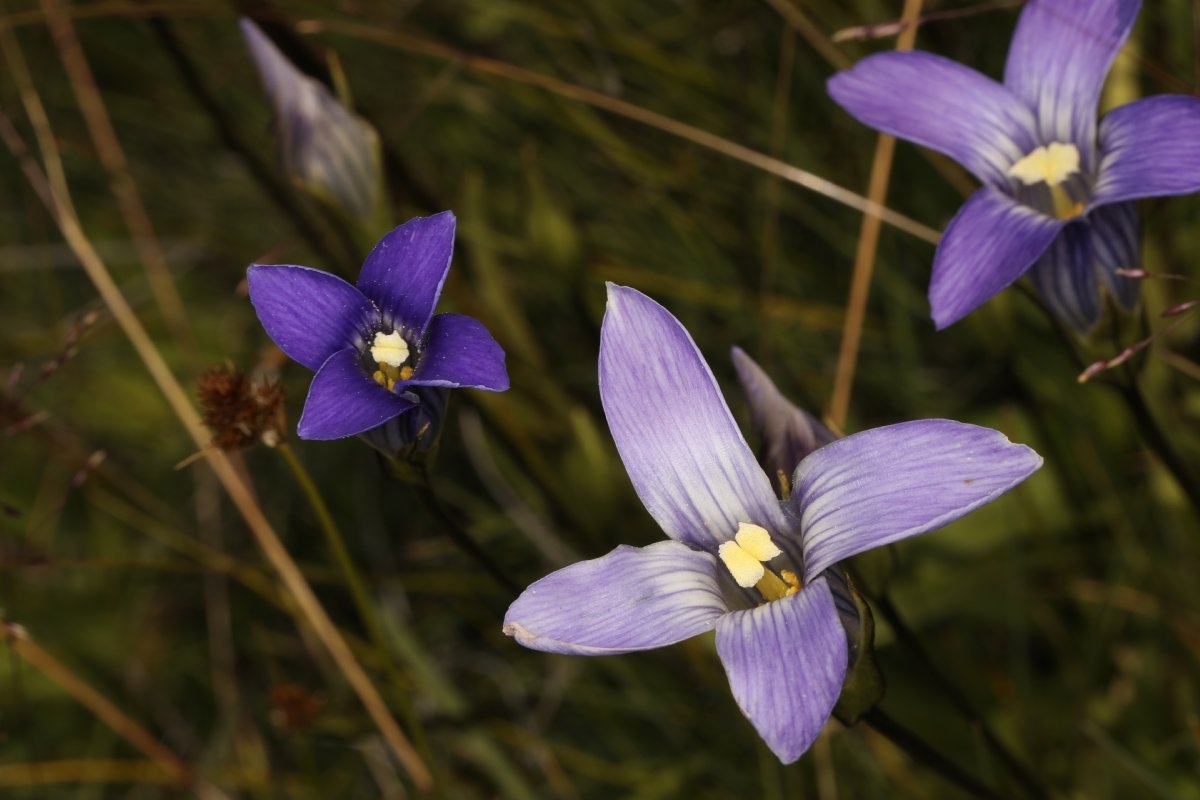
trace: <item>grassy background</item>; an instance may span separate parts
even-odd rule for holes
[[[254,260],[315,265],[352,279],[372,238],[290,185],[278,162],[270,111],[235,24],[239,11],[255,15],[319,76],[335,62],[359,110],[378,130],[385,148],[393,222],[450,207],[459,217],[456,258],[442,307],[478,315],[507,349],[513,389],[503,395],[457,394],[435,472],[435,488],[448,510],[522,586],[567,560],[661,538],[630,488],[599,410],[595,370],[605,279],[638,287],[667,305],[692,332],[744,422],[728,348],[745,347],[799,404],[821,411],[831,392],[862,213],[730,156],[736,144],[865,193],[876,135],[842,113],[823,91],[834,64],[894,46],[894,40],[833,44],[834,31],[898,17],[900,3],[778,0],[329,3],[73,3],[74,24],[187,313],[181,340],[157,303],[38,2],[8,0],[0,10],[7,70],[0,72],[0,107],[32,148],[31,98],[43,103],[82,225],[185,387],[210,365],[278,371],[294,426],[311,375],[276,358],[244,294],[244,268]],[[1195,509],[1140,439],[1118,392],[1074,379],[1083,364],[1137,339],[1139,320],[1089,342],[1062,339],[1029,298],[1011,289],[944,333],[934,332],[924,297],[933,245],[890,226],[883,227],[846,431],[939,415],[995,427],[1044,454],[1046,468],[1003,499],[958,523],[858,563],[870,593],[890,596],[953,686],[1055,797],[1200,797],[1200,550]],[[68,249],[17,164],[0,153],[0,366],[4,366],[0,451],[0,610],[56,658],[231,797],[413,797],[343,677],[296,615],[244,525],[202,463],[176,468],[196,450]],[[416,718],[445,798],[959,797],[960,791],[868,728],[835,724],[796,766],[780,767],[734,706],[709,637],[648,654],[580,660],[525,651],[499,632],[511,596],[458,551],[412,489],[387,480],[370,449],[356,442],[292,442],[331,507],[389,629],[387,648],[373,647],[325,547],[315,516],[276,452],[260,447],[243,455],[258,500],[406,730]],[[11,646],[0,650],[0,791],[11,797],[175,797],[183,790]],[[883,708],[1003,797],[1023,792],[925,666],[880,622],[877,651],[889,684]],[[1193,91],[1198,60],[1190,2],[1149,3],[1107,87],[1106,106],[1147,94]],[[1136,362],[1142,387],[1174,448],[1194,467],[1197,454],[1196,324],[1187,319]],[[938,230],[972,185],[956,166],[902,142],[891,170],[890,208]],[[1017,10],[1012,4],[922,26],[916,44],[999,76]],[[1194,276],[1196,197],[1144,202],[1145,267]],[[588,101],[590,90],[722,138],[714,148]],[[1196,294],[1193,282],[1146,282],[1141,322]],[[23,89],[11,62],[19,51],[33,82]],[[78,334],[74,357],[43,374]],[[926,12],[968,8],[930,0]]]

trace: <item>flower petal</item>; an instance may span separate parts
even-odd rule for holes
[[[1133,201],[1103,206],[1089,213],[1087,219],[1090,227],[1092,251],[1101,279],[1123,307],[1128,310],[1135,305],[1139,291],[1139,281],[1115,274],[1116,269],[1135,269],[1141,267],[1140,228],[1137,212]]]
[[[530,585],[507,610],[503,630],[525,647],[550,652],[587,655],[615,654],[651,649],[673,644],[710,629],[727,610],[717,582],[715,558],[706,553],[698,552],[678,542],[663,541],[641,548],[622,545],[603,557],[577,563],[558,570]]]
[[[1081,333],[1087,332],[1097,321],[1100,310],[1096,266],[1091,247],[1090,226],[1084,220],[1070,223],[1061,231],[1030,271],[1033,285],[1046,304],[1055,315]]]
[[[1147,98],[1124,105],[1108,113],[1100,122],[1099,135],[1101,158],[1098,180],[1094,192],[1094,201],[1099,204],[1150,197],[1193,193],[1200,189],[1200,99],[1191,96],[1171,95]]]
[[[405,385],[478,388],[502,392],[510,387],[505,365],[505,353],[482,324],[473,318],[458,314],[441,314],[434,317],[429,325],[425,343],[412,379],[400,383]]]
[[[794,762],[808,749],[828,720],[840,693],[848,665],[847,642],[829,588],[823,578],[806,585],[799,593],[748,610],[729,613],[717,621],[716,646],[736,702],[776,756],[784,763]]]
[[[300,438],[322,440],[343,438],[359,434],[384,423],[411,408],[412,402],[381,387],[366,373],[355,348],[346,348],[331,355],[314,376],[296,432]]]
[[[870,56],[830,79],[827,89],[834,100],[851,114],[870,127],[925,146],[952,157],[988,185],[1008,186],[1007,169],[1036,145],[1034,117],[1015,96],[999,83],[954,61],[925,52],[891,52]]]
[[[367,257],[357,282],[357,287],[380,307],[388,324],[403,328],[414,339],[422,338],[432,316],[450,266],[456,221],[453,212],[446,211],[432,216],[411,219],[385,235],[375,246]]]
[[[947,226],[935,254],[929,294],[932,316],[939,330],[957,321],[1019,278],[1043,253],[1065,223],[1035,211],[986,186],[972,195]]]
[[[840,439],[814,452],[801,463],[794,476],[792,494],[785,506],[801,519],[804,541],[805,580],[810,580],[832,564],[875,547],[935,529],[998,497],[1037,470],[1043,461],[1030,447],[1012,443],[996,430],[957,422],[937,419],[915,421],[869,430]]]
[[[1074,143],[1080,150],[1083,163],[1088,170],[1095,167],[1095,138],[1097,109],[1101,88],[1114,58],[1129,34],[1140,7],[1140,0],[1030,0],[1023,9],[1010,46],[1003,83],[1034,111],[1042,144],[1057,142]]]
[[[775,475],[781,471],[789,477],[802,459],[814,450],[836,438],[821,422],[789,401],[777,388],[766,373],[741,348],[733,347],[731,355],[739,380],[750,407],[752,427],[761,441],[759,462],[768,475]]]
[[[363,432],[362,437],[365,441],[390,459],[399,459],[403,461],[413,454],[427,452],[438,442],[443,427],[450,390],[436,387],[412,387],[404,391],[404,399],[413,403],[414,407],[387,422]]]
[[[602,326],[599,366],[600,396],[614,441],[640,499],[668,536],[715,554],[720,543],[732,538],[742,521],[759,525],[786,542],[791,536],[790,523],[784,516],[767,477],[757,463],[728,408],[709,369],[686,330],[667,310],[638,291],[610,283],[607,308]]]
[[[378,311],[362,293],[341,278],[322,271],[301,266],[279,265],[252,265],[246,270],[250,299],[267,335],[291,358],[315,372],[335,352],[351,345],[361,346],[370,331],[372,321],[378,317]]]

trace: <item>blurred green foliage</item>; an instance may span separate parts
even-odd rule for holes
[[[235,24],[238,13],[252,14],[305,71],[327,80],[331,62],[382,141],[394,222],[449,207],[459,216],[458,250],[442,307],[479,316],[507,349],[513,389],[502,395],[456,393],[433,481],[447,509],[521,586],[568,560],[661,538],[627,481],[599,410],[595,370],[605,279],[635,286],[662,301],[689,327],[743,419],[727,351],[745,347],[798,403],[820,411],[832,386],[860,213],[672,133],[412,43],[431,42],[621,99],[864,192],[876,136],[836,108],[824,93],[830,48],[853,60],[893,41],[831,45],[834,31],[898,17],[901,4],[875,0],[579,1],[73,3],[75,26],[181,294],[197,347],[174,340],[147,282],[37,2],[9,0],[0,11],[29,64],[86,231],[185,384],[213,364],[279,375],[295,420],[311,375],[275,357],[244,295],[244,266],[255,261],[314,265],[352,278],[372,237],[290,184],[280,167],[268,106]],[[1116,391],[1074,381],[1083,363],[1115,353],[1168,306],[1196,296],[1195,282],[1146,281],[1142,317],[1113,338],[1064,342],[1026,295],[1009,290],[951,329],[935,334],[924,298],[933,246],[884,227],[847,431],[921,417],[947,417],[994,427],[1041,452],[1047,466],[1009,496],[949,527],[854,565],[869,598],[887,592],[943,673],[1049,791],[1068,798],[1200,797],[1200,545],[1194,508],[1143,443]],[[5,369],[0,442],[0,610],[232,797],[413,797],[345,682],[281,598],[279,585],[204,466],[180,466],[194,450],[9,154],[0,154],[0,368]],[[960,791],[864,726],[830,729],[797,766],[780,767],[736,709],[708,638],[644,654],[582,660],[525,651],[499,632],[510,596],[457,550],[411,488],[390,483],[361,442],[297,442],[387,622],[389,650],[374,648],[326,551],[313,513],[276,454],[262,447],[243,456],[261,503],[386,698],[419,718],[444,798],[962,797]],[[0,790],[8,797],[175,797],[181,792],[86,710],[10,651],[0,649]],[[885,620],[878,620],[878,658],[888,683],[884,709],[1002,796],[1022,791]],[[1111,84],[1118,96],[1193,91],[1197,73],[1192,3],[1148,3]],[[1197,466],[1197,322],[1187,319],[1134,362],[1153,412],[1188,465]],[[937,229],[958,209],[964,178],[953,166],[901,143],[892,173],[889,207]],[[1010,5],[922,26],[917,45],[999,76],[1016,12]],[[1145,267],[1195,277],[1197,197],[1144,202]],[[0,74],[0,107],[30,143],[35,138],[13,73]],[[91,310],[72,359],[39,378]],[[797,33],[779,9],[802,12],[820,37]],[[106,457],[77,481],[90,455]],[[930,0],[926,11],[966,8]],[[120,773],[132,761],[149,773]]]

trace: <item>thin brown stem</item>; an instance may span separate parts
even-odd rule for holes
[[[593,106],[670,134],[782,178],[866,214],[879,217],[882,221],[925,241],[936,244],[940,236],[937,231],[893,210],[805,170],[720,136],[624,100],[541,73],[494,59],[468,53],[436,41],[375,26],[331,20],[308,20],[297,23],[298,30],[305,33],[329,32],[371,41],[442,60],[460,64],[474,71],[537,87],[566,98]]]
[[[378,691],[363,669],[261,510],[251,490],[223,451],[208,446],[209,436],[189,398],[135,314],[66,202],[48,183],[5,113],[0,112],[0,135],[40,197],[50,199],[49,211],[65,239],[175,414],[223,486],[267,557],[333,660],[356,693],[392,751],[421,791],[432,789],[432,779],[429,771],[393,718]]]
[[[109,177],[111,191],[132,238],[134,247],[145,272],[152,294],[174,337],[195,362],[197,358],[195,339],[184,303],[171,275],[152,223],[132,175],[125,155],[63,0],[42,0],[41,6],[98,156]]]
[[[855,258],[850,292],[836,367],[834,383],[827,416],[836,429],[843,429],[846,421],[858,358],[862,332],[882,222],[877,216],[865,215],[862,222]],[[877,140],[867,196],[870,201],[881,205],[885,202],[890,179],[896,140],[891,135],[881,134]],[[906,0],[902,17],[906,22],[916,20],[921,12],[924,0]],[[900,51],[911,50],[914,44],[917,28],[910,25],[899,37],[896,49]]]
[[[23,627],[12,622],[0,620],[0,633],[8,648],[34,669],[57,685],[78,702],[90,711],[117,735],[150,759],[163,771],[180,784],[191,788],[199,797],[213,800],[228,799],[227,795],[211,783],[195,776],[190,766],[140,724],[123,712],[117,705],[63,664],[48,651],[37,644]]]

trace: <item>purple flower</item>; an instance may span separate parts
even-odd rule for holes
[[[298,436],[309,439],[337,439],[366,432],[416,407],[425,388],[471,387],[501,392],[509,387],[503,351],[479,321],[456,313],[432,316],[450,265],[455,227],[455,215],[447,211],[429,217],[412,219],[385,235],[372,249],[354,286],[334,275],[306,267],[282,265],[252,265],[247,272],[250,298],[267,333],[289,357],[316,372],[298,427]],[[430,417],[440,417],[440,408]]]
[[[953,157],[983,183],[949,223],[935,254],[929,294],[933,318],[939,329],[954,323],[1032,268],[1032,282],[1054,313],[1080,331],[1089,330],[1099,317],[1102,286],[1128,309],[1136,300],[1136,284],[1115,271],[1140,265],[1135,199],[1200,191],[1200,100],[1183,96],[1158,96],[1135,101],[1109,112],[1096,124],[1097,105],[1106,73],[1134,23],[1141,0],[1030,0],[1023,9],[1009,50],[1003,85],[948,59],[922,52],[893,52],[873,55],[829,80],[832,98],[865,124]]]
[[[823,570],[860,552],[936,528],[997,497],[1039,468],[1039,455],[991,430],[944,420],[919,421],[871,430],[828,443],[808,455],[795,470],[791,496],[781,504],[738,429],[710,371],[684,327],[664,308],[635,290],[609,284],[609,302],[602,328],[599,372],[601,399],[617,448],[640,499],[671,540],[640,547],[620,546],[605,556],[566,567],[532,584],[509,608],[503,630],[527,647],[552,652],[593,655],[623,653],[665,646],[715,628],[717,652],[725,668],[735,700],[774,753],[784,762],[794,761],[807,749],[831,714],[847,672],[848,644]]]
[[[788,400],[758,364],[739,348],[733,347],[731,355],[740,384],[749,404],[753,431],[762,443],[759,462],[768,475],[780,475],[789,479],[796,466],[810,453],[837,438],[823,423]]]
[[[366,220],[383,210],[383,186],[379,137],[371,125],[345,108],[324,85],[300,72],[250,19],[242,19],[239,23],[248,48],[261,76],[266,93],[274,106],[276,127],[280,140],[282,161],[290,176],[302,187],[325,200],[339,206],[353,216]]]

